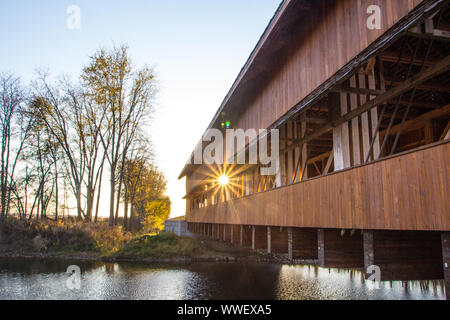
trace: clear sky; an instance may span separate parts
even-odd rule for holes
[[[148,64],[156,68],[160,84],[160,92],[157,99],[158,111],[149,130],[153,140],[157,163],[168,179],[168,192],[173,204],[172,216],[184,215],[185,205],[182,199],[185,193],[185,181],[177,178],[185,163],[219,106],[277,8],[281,0],[132,0],[128,1],[96,0],[18,0],[0,2],[0,71],[10,71],[21,77],[25,85],[32,79],[37,68],[49,69],[54,76],[66,73],[76,76],[92,54],[101,47],[125,43],[129,45],[132,58],[137,66]],[[71,5],[77,5],[81,11],[80,30],[70,30],[66,23],[69,16],[66,9]],[[107,215],[108,207],[103,207],[103,215]]]

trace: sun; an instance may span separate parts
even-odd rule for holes
[[[218,179],[219,184],[224,187],[225,185],[226,187],[229,183],[229,177],[226,175],[221,175]]]

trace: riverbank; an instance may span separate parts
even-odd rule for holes
[[[0,258],[52,259],[115,262],[173,263],[212,262],[256,262],[290,264],[315,264],[315,261],[289,261],[286,256],[276,256],[234,245],[230,243],[203,238],[180,237],[168,232],[163,232],[157,235],[138,235],[123,231],[120,227],[110,227],[106,224],[81,223],[76,221],[54,222],[50,221],[32,222],[13,220],[0,223]]]
[[[286,260],[269,256],[259,253],[249,252],[249,255],[237,254],[230,247],[230,251],[216,251],[212,250],[198,255],[172,255],[168,257],[136,255],[123,255],[119,254],[103,255],[96,253],[77,252],[67,253],[38,253],[24,252],[0,251],[0,258],[15,259],[33,259],[56,260],[73,260],[99,262],[133,262],[156,263],[176,263],[215,262],[242,262],[289,263]]]
[[[59,259],[116,262],[122,261],[176,263],[201,262],[266,261],[271,260],[267,255],[221,242],[205,239],[185,237],[179,237],[171,233],[164,232],[157,235],[138,235],[123,231],[120,227],[110,227],[105,224],[86,223],[74,221],[55,222],[49,221],[23,221],[15,219],[0,222],[0,258]]]

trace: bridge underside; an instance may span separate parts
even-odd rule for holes
[[[206,238],[217,240],[217,235],[213,233],[208,233],[208,230],[231,230],[238,230],[239,239],[223,236],[219,239],[235,245],[251,248],[257,250],[264,251],[268,254],[284,257],[292,262],[307,263],[313,263],[325,268],[359,268],[365,271],[369,270],[372,265],[380,268],[381,281],[412,280],[435,280],[444,279],[448,297],[448,291],[450,279],[450,272],[448,267],[450,263],[450,232],[408,231],[352,230],[341,229],[287,228],[272,226],[225,225],[189,223],[189,230]],[[369,277],[372,273],[365,275]]]

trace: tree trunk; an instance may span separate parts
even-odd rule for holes
[[[115,225],[119,224],[118,223],[119,206],[120,204],[120,196],[122,185],[122,180],[123,182],[122,176],[123,178],[123,173],[121,169],[119,184],[117,195],[116,205],[115,220]]]
[[[55,160],[55,220],[58,221],[58,216],[59,204],[58,200],[59,198],[58,181],[58,174],[57,163]]]
[[[77,216],[78,220],[82,220],[81,203],[81,190],[79,185],[75,188],[77,188],[76,192],[77,210]]]
[[[128,196],[126,188],[125,187],[124,204],[124,219],[123,223],[125,231],[126,230],[128,230]]]
[[[103,166],[102,164],[99,180],[98,192],[97,197],[96,209],[95,216],[95,223],[97,223],[98,219],[98,215],[100,199],[101,192],[102,178],[103,170]]]
[[[114,166],[111,166],[110,189],[111,187],[110,194],[110,208],[109,225],[112,226],[114,225],[114,210],[115,200],[114,202],[115,196],[115,170]]]

